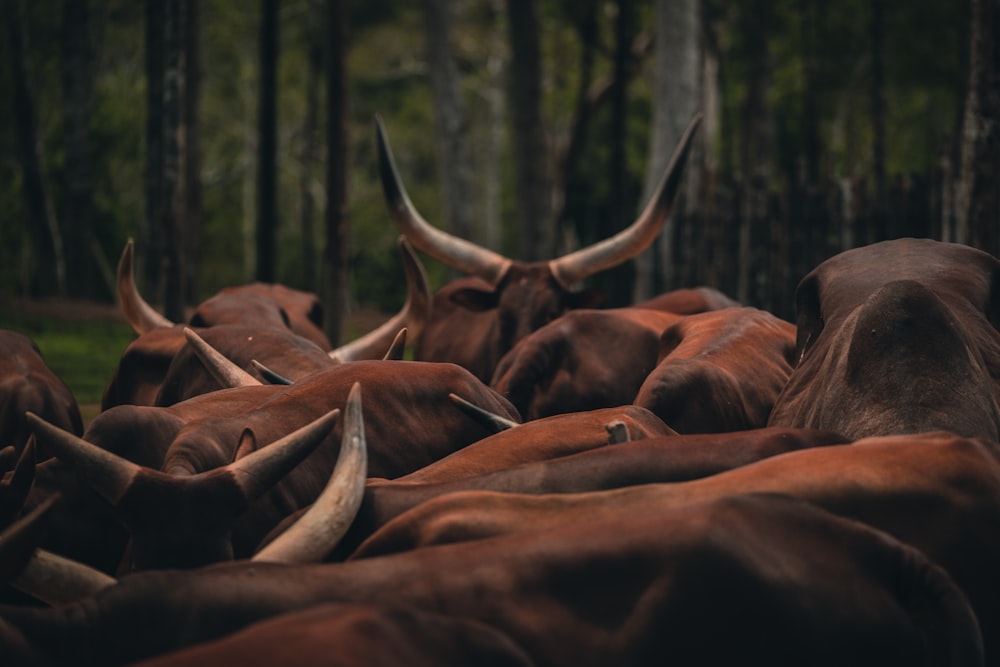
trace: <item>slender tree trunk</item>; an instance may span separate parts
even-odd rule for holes
[[[739,241],[737,301],[748,304],[757,302],[757,279],[760,269],[760,256],[766,247],[771,232],[763,227],[767,221],[768,191],[770,185],[771,125],[767,101],[767,92],[770,86],[771,70],[768,38],[771,5],[769,0],[754,0],[742,8],[743,15],[742,28],[747,38],[747,55],[750,71],[747,83],[747,91],[741,110],[742,139],[740,146],[740,162],[742,174]]]
[[[257,255],[256,279],[263,282],[276,282],[276,247],[278,222],[277,199],[277,93],[278,29],[278,0],[262,0],[260,24],[260,74],[259,129]]]
[[[162,199],[165,211],[164,224],[164,254],[165,264],[164,287],[164,313],[169,320],[184,321],[184,271],[182,262],[184,218],[185,184],[182,176],[184,172],[185,140],[181,97],[183,88],[184,70],[182,4],[184,0],[166,0],[164,29],[165,38],[163,114],[164,122],[164,158]]]
[[[550,205],[549,151],[545,138],[542,105],[540,30],[535,0],[507,0],[508,27],[511,47],[510,88],[510,105],[513,124],[513,144],[519,238],[518,256],[528,261],[551,257],[555,252],[554,233]]]
[[[443,192],[443,208],[446,229],[460,238],[473,239],[474,207],[472,153],[468,135],[468,123],[461,88],[461,82],[451,47],[451,29],[453,6],[452,0],[425,0],[425,18],[426,40],[437,128],[437,149]]]
[[[201,2],[197,0],[183,0],[182,30],[183,36],[183,58],[184,66],[182,96],[184,146],[181,177],[184,185],[182,244],[183,250],[181,260],[183,269],[184,301],[189,304],[197,302],[198,268],[200,257],[202,208],[201,165],[199,118],[201,70],[201,51],[200,47],[201,25],[200,12]]]
[[[30,291],[46,296],[54,294],[64,295],[66,291],[66,270],[61,238],[47,193],[43,167],[38,147],[36,112],[25,61],[26,21],[23,0],[5,0],[4,4],[13,88],[12,101],[18,154],[24,181],[24,192],[27,215],[27,231],[32,243],[37,264],[37,288]]]
[[[305,97],[305,110],[302,129],[302,147],[300,155],[300,190],[301,208],[300,217],[301,223],[303,284],[310,290],[316,290],[318,286],[316,259],[317,238],[315,216],[316,203],[313,193],[313,183],[315,176],[320,83],[323,56],[322,23],[323,7],[319,0],[309,0],[306,16],[307,52],[307,63]]]
[[[348,132],[347,128],[348,108],[345,59],[347,47],[347,12],[345,0],[328,0],[327,34],[328,53],[327,66],[327,180],[326,241],[323,260],[323,297],[327,337],[334,346],[341,344],[345,335],[345,322],[350,292],[349,280],[350,228],[347,213],[347,179],[348,159],[347,150]]]
[[[640,210],[650,198],[666,167],[675,146],[696,110],[700,99],[699,82],[701,71],[701,46],[700,42],[701,12],[699,0],[657,0],[655,10],[656,34],[653,75],[654,79],[650,149]],[[654,245],[637,258],[634,300],[642,300],[676,286],[671,279],[676,215],[671,215]],[[683,189],[674,211],[682,210],[689,199]],[[691,159],[687,166],[687,182],[695,182],[692,177],[697,165]]]
[[[961,157],[958,183],[955,194],[956,216],[956,241],[972,245],[1000,256],[1000,196],[997,185],[1000,180],[1000,36],[1000,0],[972,0],[969,79],[962,132]]]
[[[486,95],[489,111],[489,128],[487,148],[481,165],[484,184],[482,226],[480,237],[487,247],[499,249],[501,245],[501,163],[505,133],[506,99],[503,82],[506,68],[506,39],[500,24],[504,19],[503,0],[489,0],[495,26],[492,32],[490,53],[487,63],[489,77]]]
[[[94,300],[97,296],[99,272],[92,250],[95,242],[92,228],[93,220],[93,169],[90,139],[90,120],[94,79],[94,60],[91,37],[90,4],[88,0],[71,0],[64,3],[62,75],[66,114],[65,137],[66,150],[65,167],[66,203],[60,215],[66,239],[66,255],[67,271],[73,278],[67,285],[69,297]]]
[[[147,100],[146,131],[145,214],[139,232],[137,261],[145,282],[144,291],[153,303],[163,303],[162,260],[164,253],[163,229],[166,216],[163,199],[164,139],[164,40],[165,6],[161,0],[147,0],[145,7]]]
[[[886,175],[886,108],[884,58],[884,0],[871,0],[871,21],[870,28],[872,56],[872,73],[871,108],[873,135],[874,211],[870,242],[885,240],[890,236],[888,225],[888,209]]]
[[[618,0],[615,24],[615,42],[613,68],[614,72],[614,81],[611,93],[611,158],[608,167],[608,178],[611,185],[609,206],[610,216],[600,237],[607,238],[624,228],[631,217],[632,205],[626,203],[627,176],[626,147],[628,104],[628,63],[630,54],[631,14],[631,0]],[[608,306],[625,306],[631,301],[635,267],[631,261],[609,269],[605,279],[607,286]]]

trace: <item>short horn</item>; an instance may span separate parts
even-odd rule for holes
[[[292,380],[281,375],[255,359],[251,360],[251,364],[261,375],[267,382],[273,385],[289,385],[294,384]]]
[[[293,432],[229,464],[227,468],[232,474],[244,497],[249,501],[258,497],[272,487],[286,475],[319,445],[333,427],[341,412],[338,407]]]
[[[636,256],[648,247],[660,232],[670,212],[682,178],[685,165],[693,143],[693,138],[702,118],[700,111],[693,117],[681,138],[667,167],[651,199],[639,216],[630,226],[611,237],[549,262],[550,269],[556,280],[566,288],[590,276],[622,263]]]
[[[380,117],[376,116],[375,121],[380,173],[386,202],[392,219],[400,230],[417,249],[460,271],[480,277],[494,285],[500,281],[511,265],[511,260],[491,250],[451,235],[430,225],[417,211],[410,200],[399,175],[384,127]]]
[[[117,292],[120,309],[126,320],[137,334],[142,335],[154,329],[174,326],[174,323],[162,315],[143,299],[139,292],[135,282],[134,269],[134,240],[128,239],[118,264],[117,281]]]
[[[117,583],[116,579],[100,571],[83,564],[38,548],[30,558],[19,576],[12,580],[10,585],[38,600],[53,606],[65,604],[87,598]]]
[[[364,359],[376,359],[385,354],[391,347],[401,329],[406,328],[411,336],[416,337],[423,330],[430,313],[432,295],[426,274],[410,243],[403,237],[399,238],[399,247],[407,283],[407,299],[399,312],[377,328],[353,341],[330,352],[329,356],[336,361],[346,362]]]
[[[500,415],[484,409],[453,393],[449,393],[448,398],[462,410],[466,414],[475,420],[487,429],[497,433],[514,427],[519,425],[518,423]]]
[[[320,562],[334,548],[354,521],[363,499],[367,474],[367,453],[362,411],[360,384],[354,383],[347,400],[341,448],[335,468],[326,486],[312,506],[293,525],[253,556],[254,561],[293,563]]]
[[[52,450],[60,459],[74,467],[90,484],[93,488],[113,506],[117,506],[121,498],[126,492],[142,469],[137,464],[120,457],[73,434],[65,431],[45,421],[33,413],[27,412],[26,418],[38,442]]]
[[[184,335],[199,359],[215,380],[224,388],[259,386],[261,382],[229,359],[204,340],[200,335],[190,328],[184,328]]]

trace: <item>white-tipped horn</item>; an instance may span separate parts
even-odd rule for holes
[[[228,388],[252,386],[258,386],[262,383],[222,354],[208,343],[198,334],[190,328],[184,328],[184,334],[188,342],[202,363],[216,381],[224,388]]]
[[[488,429],[496,433],[518,426],[518,423],[503,416],[484,409],[453,393],[449,393],[448,398],[462,410],[466,414]]]
[[[600,242],[550,261],[549,266],[555,278],[566,288],[594,274],[620,264],[636,256],[648,247],[660,232],[670,212],[678,189],[695,132],[702,119],[702,113],[696,113],[681,138],[653,196],[639,216],[629,227]]]
[[[174,323],[161,314],[145,301],[139,292],[135,282],[134,269],[134,241],[129,238],[122,253],[118,266],[116,287],[120,310],[128,323],[137,334],[141,335],[154,329],[174,326]]]
[[[460,271],[480,277],[494,285],[498,283],[512,264],[511,260],[498,253],[463,239],[451,235],[429,224],[419,213],[410,201],[398,172],[385,130],[380,117],[376,115],[375,120],[380,173],[386,202],[391,216],[398,228],[417,249]]]
[[[335,468],[326,486],[312,506],[291,527],[262,549],[252,558],[256,561],[295,563],[319,562],[335,547],[355,519],[362,502],[367,474],[367,454],[362,411],[360,385],[355,382],[347,400],[341,448]]]

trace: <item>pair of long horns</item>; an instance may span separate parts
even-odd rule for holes
[[[432,296],[429,282],[424,269],[412,247],[405,237],[400,237],[398,244],[407,284],[407,297],[400,311],[377,328],[342,346],[328,352],[332,359],[343,362],[364,359],[376,358],[388,347],[402,328],[407,329],[412,340],[420,335],[429,316]],[[126,320],[137,334],[141,335],[158,328],[173,327],[175,323],[163,316],[144,299],[137,288],[134,273],[134,242],[129,238],[119,261],[117,277],[117,291],[119,306]]]
[[[694,116],[683,134],[651,199],[639,216],[629,227],[605,240],[549,261],[550,270],[557,281],[566,288],[590,276],[620,264],[636,256],[649,246],[659,233],[671,210],[702,113]],[[416,209],[409,198],[399,174],[381,118],[376,116],[376,135],[380,172],[385,198],[390,214],[400,231],[420,250],[454,268],[497,285],[512,265],[513,260],[469,241],[451,235],[429,224]]]

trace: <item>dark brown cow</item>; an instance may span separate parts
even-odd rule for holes
[[[733,307],[739,307],[741,304],[714,288],[703,286],[692,288],[681,288],[669,291],[633,305],[640,308],[647,308],[682,314],[694,314]]]
[[[389,212],[399,229],[417,249],[474,278],[464,278],[445,286],[435,294],[432,312],[426,328],[416,344],[416,359],[453,362],[467,368],[483,381],[488,381],[502,355],[526,335],[572,308],[597,305],[590,294],[572,292],[571,288],[588,277],[629,260],[648,247],[659,233],[669,213],[678,188],[695,131],[702,118],[697,114],[682,137],[651,201],[633,224],[613,237],[550,261],[529,263],[513,260],[463,239],[452,236],[432,226],[423,219],[409,200],[395,164],[382,122],[376,119],[380,172]]]
[[[527,420],[561,414],[630,404],[649,373],[656,367],[661,333],[685,317],[674,313],[640,308],[621,308],[605,310],[583,309],[573,310],[526,336],[500,359],[490,383],[494,389],[509,399]]]
[[[389,521],[428,500],[460,491],[492,491],[523,494],[577,493],[611,489],[642,484],[684,481],[716,474],[784,453],[846,442],[843,437],[828,432],[781,428],[769,428],[721,434],[665,435],[530,460],[501,468],[497,467],[472,475],[448,477],[434,481],[416,482],[409,476],[388,482],[370,480],[355,521],[330,559],[369,557],[383,552],[400,550],[383,539],[376,539],[358,548],[365,539]],[[469,447],[484,445],[486,440]]]
[[[727,308],[688,316],[664,331],[660,339],[659,361],[643,382],[634,397],[634,404],[647,408],[680,433],[722,432],[758,428],[766,425],[774,402],[788,380],[794,359],[795,329],[792,325],[766,312],[752,308]]]
[[[968,596],[982,626],[992,665],[1000,664],[1000,607],[1000,571],[996,567],[1000,554],[1000,443],[940,433],[887,436],[787,453],[697,480],[666,484],[651,484],[590,493],[535,495],[483,492],[452,493],[428,501],[390,521],[367,541],[366,552],[377,553],[454,541],[484,538],[526,530],[542,530],[581,521],[589,523],[616,518],[621,521],[655,507],[675,507],[746,492],[770,492],[794,495],[840,515],[865,522],[913,546],[944,567]]]
[[[77,402],[71,391],[62,379],[56,375],[46,363],[38,347],[29,337],[14,331],[0,330],[0,449],[12,445],[18,453],[22,451],[31,433],[23,416],[29,411],[39,414],[68,431],[78,434],[83,432],[83,423]],[[48,453],[44,448],[36,453],[40,460],[48,458]]]
[[[967,600],[943,570],[914,549],[878,531],[786,497],[750,494],[673,507],[654,504],[608,519],[583,515],[573,523],[470,543],[450,545],[340,564],[303,566],[228,564],[188,572],[166,571],[133,574],[92,599],[49,610],[0,607],[0,653],[14,663],[121,665],[220,637],[275,615],[331,602],[403,605],[432,613],[485,623],[510,637],[538,665],[562,666],[668,664],[718,666],[739,664],[796,665],[983,665],[982,637]]]
[[[217,640],[137,663],[132,667],[215,667],[228,664],[255,665],[280,665],[284,667],[315,667],[318,663],[330,667],[440,667],[450,665],[472,665],[486,667],[529,667],[535,663],[507,637],[493,628],[477,621],[454,618],[410,608],[373,606],[365,604],[328,603],[281,615],[256,623],[241,631]]]
[[[946,430],[963,435],[1000,439],[1000,266],[1000,259],[970,247],[924,239],[899,239],[850,250],[827,260],[802,279],[797,292],[797,366],[773,409],[770,424],[832,429],[854,438],[870,435]]]
[[[185,566],[252,554],[265,535],[289,514],[312,503],[329,478],[340,452],[341,424],[337,424],[315,451],[236,519],[231,507],[242,502],[241,498],[216,494],[212,501],[220,507],[206,507],[201,496],[192,497],[192,477],[202,477],[233,462],[240,450],[273,442],[291,431],[344,404],[353,385],[360,382],[366,397],[364,410],[369,475],[390,479],[416,470],[490,434],[486,429],[450,404],[448,393],[466,395],[472,403],[516,421],[519,416],[508,402],[456,365],[398,361],[358,361],[331,367],[288,386],[268,385],[216,391],[166,408],[118,407],[97,417],[83,438],[103,450],[123,454],[142,469],[142,476],[133,472],[135,465],[126,465],[126,474],[140,483],[123,495],[120,485],[109,491],[99,484],[108,477],[101,467],[83,471],[131,531],[136,567]],[[104,549],[73,541],[51,550],[76,558],[80,550]],[[139,461],[132,451],[136,438],[142,438],[145,449]],[[67,506],[65,519],[71,523],[80,502]],[[102,514],[90,520],[107,524],[107,507]],[[46,442],[53,433],[39,433],[40,442]],[[246,431],[253,434],[253,442],[246,443]],[[232,545],[229,554],[219,545]]]

